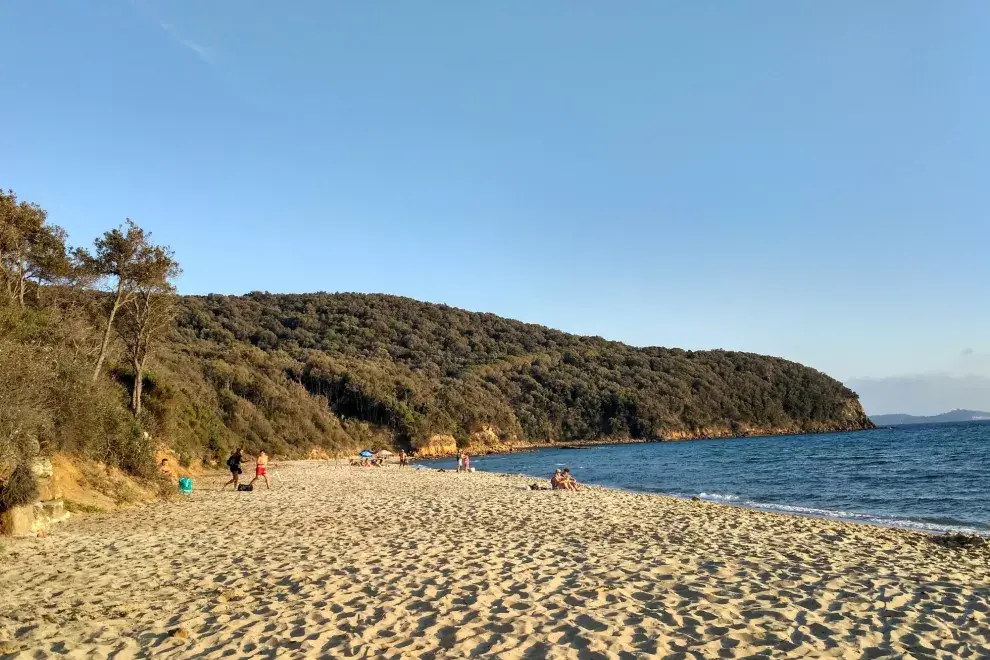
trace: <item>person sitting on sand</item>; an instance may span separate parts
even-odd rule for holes
[[[269,490],[271,487],[269,478],[267,474],[267,469],[269,458],[264,450],[261,450],[256,459],[256,475],[249,485],[253,485],[258,479],[263,477],[267,487]]]
[[[165,479],[172,480],[174,477],[174,475],[168,466],[167,458],[163,458],[159,465],[159,472]]]
[[[233,484],[235,491],[239,484],[239,479],[242,472],[241,466],[242,460],[242,448],[238,447],[228,459],[226,464],[231,473],[232,477],[230,481],[226,482],[221,488],[222,491],[227,485]]]
[[[550,480],[551,488],[554,490],[564,490],[564,481],[562,475],[561,469],[557,468],[554,473]]]
[[[564,468],[561,474],[563,482],[563,490],[578,491],[579,489],[579,484],[570,473],[569,468]]]

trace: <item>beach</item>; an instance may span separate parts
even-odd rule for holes
[[[197,477],[193,494],[176,502],[150,504],[117,513],[78,516],[52,529],[47,538],[6,540],[0,558],[0,639],[5,657],[184,657],[587,658],[903,657],[990,658],[990,550],[942,548],[920,533],[599,488],[574,493],[527,490],[534,479],[485,473],[460,474],[424,469],[334,467],[318,461],[282,464],[270,490],[218,492],[224,476]]]

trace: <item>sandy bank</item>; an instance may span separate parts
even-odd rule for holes
[[[250,493],[216,492],[220,478],[197,478],[197,491],[184,501],[70,520],[46,538],[9,542],[0,557],[0,637],[14,657],[153,654],[157,657],[315,657],[319,656],[412,658],[486,656],[508,658],[771,657],[987,657],[990,639],[990,553],[941,549],[920,534],[602,489],[576,493],[526,491],[527,479],[479,473],[461,475],[424,470],[335,468],[304,462],[282,465],[273,490]]]

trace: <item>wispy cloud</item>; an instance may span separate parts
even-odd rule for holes
[[[185,53],[191,54],[207,68],[214,79],[228,91],[244,102],[256,108],[267,107],[253,91],[239,79],[232,67],[231,58],[222,52],[200,42],[189,38],[185,31],[169,20],[157,9],[155,0],[126,0],[135,12],[150,25],[162,30],[173,45]]]
[[[183,37],[178,34],[170,23],[159,21],[158,24],[169,36],[175,43],[191,51],[203,62],[211,66],[215,65],[210,49],[189,39]]]
[[[215,70],[216,66],[214,55],[210,48],[187,38],[178,32],[173,24],[163,20],[158,16],[150,5],[142,0],[128,0],[130,5],[139,13],[159,26],[168,36],[173,43],[191,52],[201,61]]]

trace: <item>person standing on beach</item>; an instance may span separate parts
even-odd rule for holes
[[[256,475],[249,485],[253,485],[258,479],[263,477],[267,487],[269,490],[271,487],[269,478],[267,474],[267,468],[269,459],[265,451],[261,450],[256,460]]]
[[[470,457],[465,451],[462,456],[464,471],[469,472],[471,471],[470,466]]]
[[[399,466],[404,468],[407,464],[407,456],[404,450],[400,449],[399,456]]]
[[[463,453],[459,453],[457,459],[457,465],[456,472],[460,473],[463,471],[464,455]]]
[[[227,485],[233,484],[235,491],[239,484],[239,479],[242,472],[241,466],[242,460],[242,450],[239,446],[227,460],[227,466],[230,471],[232,476],[231,480],[225,483],[221,488],[222,491]]]

